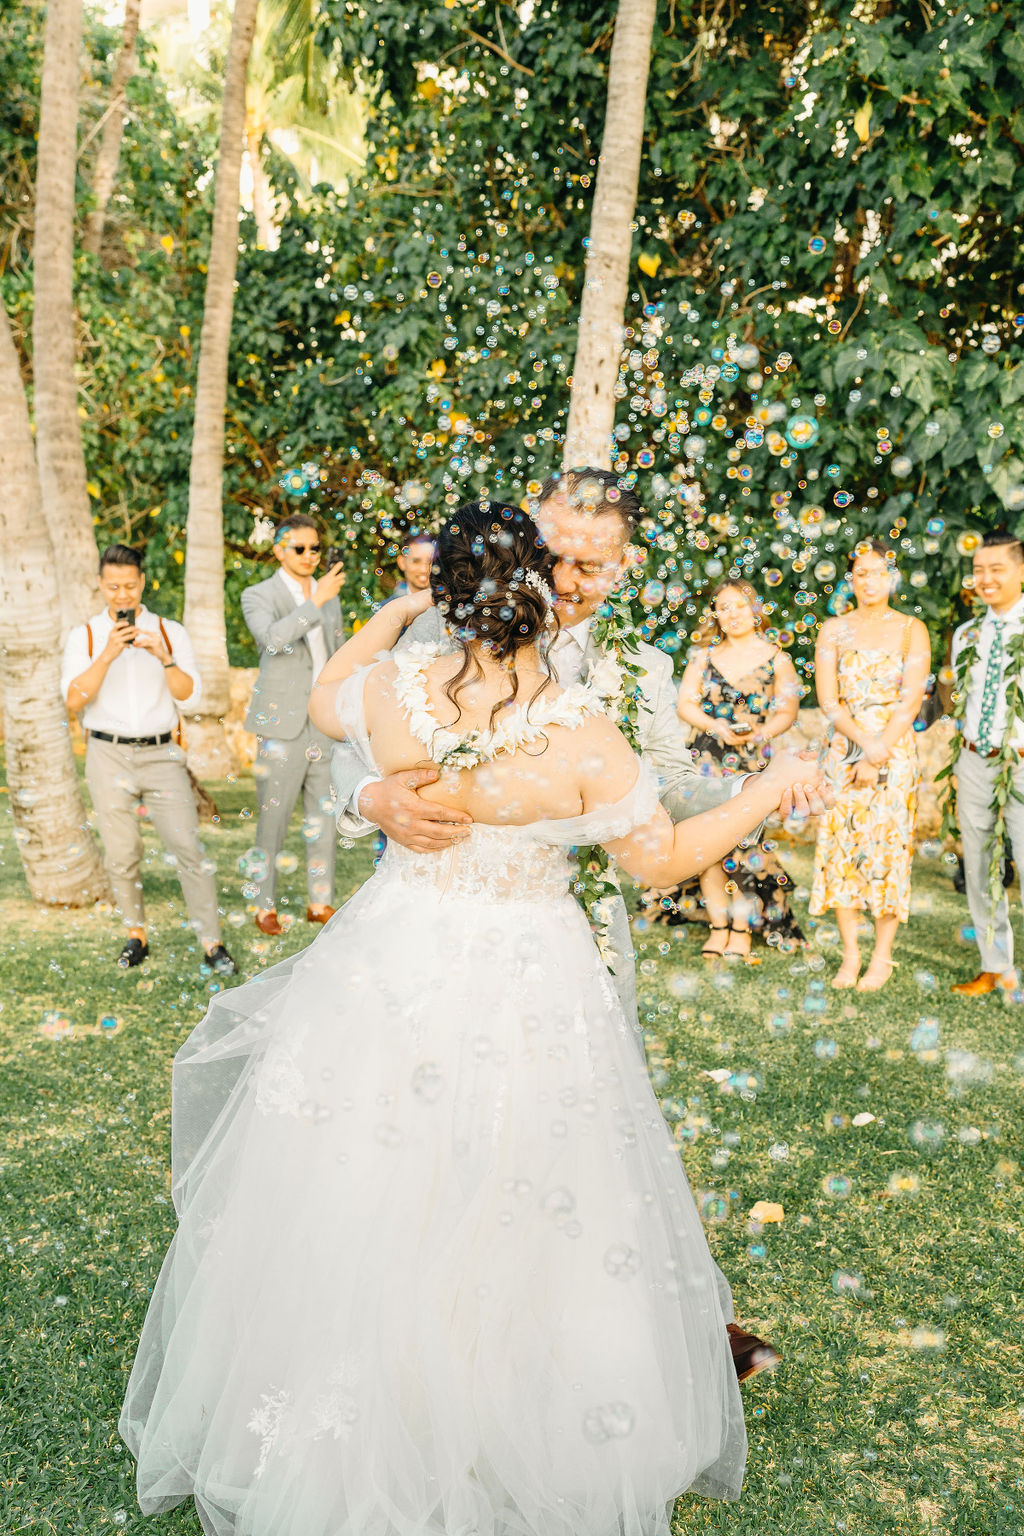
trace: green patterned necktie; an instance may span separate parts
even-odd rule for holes
[[[1000,620],[994,619],[994,634],[989,647],[981,705],[977,745],[982,754],[991,751],[996,711],[1000,696],[1004,661],[1003,625]]]

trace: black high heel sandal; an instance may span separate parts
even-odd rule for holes
[[[745,951],[733,950],[726,949],[723,953],[725,959],[739,962],[748,966],[760,964],[760,957],[752,955],[752,931],[747,927],[740,928],[729,924],[730,940],[733,935],[747,938],[747,947]]]
[[[724,950],[711,949],[706,945],[702,949],[701,953],[702,957],[713,958],[722,958],[724,955]],[[728,924],[724,925],[719,925],[709,924],[709,931],[712,933],[722,931],[730,932],[730,928]]]

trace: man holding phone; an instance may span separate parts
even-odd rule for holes
[[[71,711],[79,712],[87,732],[86,773],[115,899],[129,934],[117,962],[124,970],[141,964],[149,953],[140,871],[143,849],[140,819],[147,818],[162,840],[178,874],[191,923],[202,944],[207,965],[220,974],[235,974],[236,965],[222,943],[214,869],[201,846],[193,789],[177,734],[179,707],[196,705],[201,685],[191,643],[182,625],[152,613],[142,603],[145,581],[139,551],[116,543],[101,555],[99,587],[108,607],[68,634],[62,663],[61,691]]]
[[[245,589],[241,600],[243,615],[260,652],[260,668],[245,724],[259,738],[255,771],[259,809],[256,850],[258,856],[252,875],[257,901],[256,926],[268,936],[282,933],[275,896],[278,861],[299,792],[303,797],[308,899],[306,918],[310,923],[325,923],[334,913],[335,834],[330,769],[332,743],[311,725],[306,709],[314,680],[344,638],[339,593],[345,576],[339,553],[332,550],[323,576],[314,576],[323,554],[318,526],[310,516],[297,514],[284,519],[276,529],[273,550],[279,568],[271,578]]]

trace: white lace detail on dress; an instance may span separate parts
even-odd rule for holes
[[[518,705],[507,709],[492,729],[460,733],[442,726],[431,711],[424,671],[447,651],[439,645],[419,642],[393,654],[397,675],[395,691],[407,718],[411,734],[426,748],[432,760],[448,768],[465,769],[543,740],[544,728],[558,724],[574,730],[591,714],[609,714],[618,690],[618,678],[599,666],[593,669],[587,681],[574,684],[556,696],[545,696],[527,705]]]

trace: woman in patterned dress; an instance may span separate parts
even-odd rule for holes
[[[922,704],[930,662],[929,638],[924,623],[889,606],[899,576],[885,546],[874,539],[858,542],[850,557],[849,578],[857,606],[849,613],[829,619],[822,627],[816,649],[817,698],[834,732],[824,766],[835,793],[835,804],[819,821],[810,912],[817,917],[834,908],[843,946],[843,960],[831,984],[838,989],[879,990],[893,970],[892,946],[898,927],[908,919],[918,764],[913,722]],[[861,912],[870,913],[875,929],[874,949],[867,969],[861,977],[858,929]]]
[[[689,660],[681,683],[677,707],[678,716],[697,730],[690,750],[708,773],[757,773],[766,766],[771,752],[769,741],[789,728],[796,718],[800,688],[792,662],[779,647],[769,643],[761,633],[761,603],[754,589],[745,581],[725,580],[712,593],[706,618],[696,635],[697,646]],[[724,862],[713,865],[691,884],[671,893],[675,906],[685,909],[699,889],[711,930],[702,952],[706,957],[749,958],[752,930],[760,931],[773,942],[791,947],[804,939],[789,907],[790,881],[774,853],[762,843],[735,850]]]

